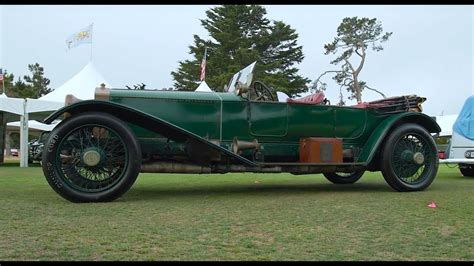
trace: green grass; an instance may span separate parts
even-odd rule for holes
[[[0,260],[384,260],[474,260],[474,179],[461,176],[457,168],[451,169],[442,165],[433,184],[424,192],[402,193],[392,191],[379,173],[367,173],[354,185],[333,185],[321,175],[294,176],[289,174],[230,174],[218,175],[164,174],[141,174],[132,189],[119,199],[110,203],[74,204],[63,199],[51,189],[44,178],[40,167],[20,168],[11,162],[0,166]],[[433,199],[439,207],[432,210],[426,206]]]

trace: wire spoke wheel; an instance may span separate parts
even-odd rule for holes
[[[432,138],[426,130],[415,124],[406,124],[394,130],[388,138],[383,153],[382,172],[387,182],[395,189],[401,191],[412,191],[421,190],[430,185],[436,175],[438,167],[438,159],[434,142]]]
[[[426,173],[434,163],[434,158],[432,158],[433,154],[429,152],[427,147],[428,145],[427,141],[421,136],[417,134],[407,134],[402,136],[395,145],[392,158],[392,163],[395,169],[395,172],[401,180],[409,184],[415,184],[423,181],[423,178],[427,177]],[[418,155],[418,161],[415,159]]]
[[[141,150],[138,142],[127,125],[116,117],[105,113],[91,112],[74,116],[64,121],[55,128],[48,140],[43,153],[43,171],[49,184],[58,194],[73,202],[90,202],[111,201],[119,197],[131,187],[136,179],[141,167]]]
[[[72,186],[79,190],[87,192],[93,192],[105,190],[114,185],[123,176],[129,155],[124,142],[117,133],[108,127],[95,125],[85,125],[75,129],[68,134],[59,145],[59,149],[60,153],[57,162],[64,179]]]

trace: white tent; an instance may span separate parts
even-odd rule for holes
[[[99,87],[103,82],[107,87],[111,87],[110,85],[96,69],[92,62],[89,62],[84,68],[58,88],[38,99],[43,100],[59,102],[64,103],[66,95],[71,94],[77,98],[83,100],[94,99],[95,88]]]
[[[7,97],[3,92],[0,96],[0,111],[6,113],[14,114],[15,115],[22,115],[23,113],[23,105],[24,99],[20,98],[13,98]]]
[[[436,121],[440,127],[441,128],[441,132],[438,134],[441,136],[450,136],[452,135],[452,131],[453,125],[456,120],[458,116],[458,114],[453,114],[455,115],[450,115],[436,116]]]
[[[20,128],[20,152],[21,156],[20,161],[20,166],[25,167],[27,166],[27,161],[28,149],[27,145],[28,139],[28,119],[42,120],[50,113],[60,108],[64,105],[63,103],[47,101],[35,99],[12,98],[8,97],[3,93],[0,97],[0,112],[2,113],[2,117],[0,127],[0,132],[1,132],[7,129],[3,127],[10,121],[21,121],[16,122]],[[3,154],[3,134],[1,134],[0,148]]]
[[[39,120],[45,118],[52,111],[56,110],[64,106],[64,103],[61,103],[36,99],[32,99],[28,98],[27,99],[19,98],[14,98],[8,97],[4,94],[0,94],[0,111],[3,112],[19,116],[24,115],[25,112],[29,114],[31,119],[37,119]]]
[[[277,95],[279,103],[280,102],[286,102],[287,99],[290,98],[287,94],[283,92],[277,91]]]
[[[4,122],[14,121],[18,121],[18,116],[20,116],[20,121],[14,124],[9,124],[9,126],[20,126],[20,153],[22,154],[20,162],[20,167],[27,167],[28,123],[34,123],[36,128],[52,129],[51,126],[28,120],[42,120],[49,114],[59,109],[64,106],[66,95],[71,94],[77,98],[82,100],[93,99],[96,87],[103,83],[110,88],[110,85],[95,68],[92,62],[89,62],[82,70],[58,88],[38,99],[29,99],[9,98],[5,96],[0,96],[0,111],[10,114]]]
[[[56,122],[48,125],[48,124],[41,123],[37,121],[33,120],[29,120],[31,121],[28,121],[28,128],[33,130],[44,131],[51,131],[58,123]],[[19,121],[15,121],[17,122],[11,122],[7,123],[7,128],[10,129],[14,129],[22,127],[21,126],[21,122]]]
[[[212,91],[205,81],[202,81],[198,87],[195,91],[206,92],[212,92]]]

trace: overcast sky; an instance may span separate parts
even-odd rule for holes
[[[50,80],[53,89],[61,85],[84,67],[90,59],[92,46],[92,61],[107,81],[117,88],[144,82],[150,88],[172,87],[173,82],[170,72],[178,68],[178,62],[190,58],[188,46],[193,43],[193,33],[205,38],[209,36],[198,20],[205,18],[205,11],[212,7],[208,5],[150,6],[20,6],[0,6],[0,67],[18,76],[28,74],[27,65],[37,62],[45,68],[45,74]],[[433,115],[458,113],[467,96],[474,95],[474,61],[473,6],[367,6],[339,6],[299,5],[295,6],[271,5],[266,7],[268,19],[281,20],[293,27],[299,35],[298,43],[303,46],[304,60],[299,66],[300,74],[313,80],[321,73],[336,68],[328,63],[335,57],[324,54],[323,46],[335,37],[337,27],[344,17],[354,16],[376,18],[380,20],[385,31],[394,32],[391,38],[384,46],[384,51],[377,53],[370,50],[360,77],[372,87],[380,90],[388,96],[415,94],[428,97],[423,106],[426,114]],[[68,50],[65,41],[68,36],[85,27],[94,22],[93,33],[93,45],[85,44]],[[339,88],[328,78],[327,97],[334,103],[338,101]],[[368,101],[381,98],[378,94],[368,91],[363,94],[363,100]]]

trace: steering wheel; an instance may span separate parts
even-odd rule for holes
[[[263,82],[258,81],[254,81],[253,84],[252,88],[249,94],[249,99],[252,101],[276,101],[274,94],[271,89],[266,86]]]

